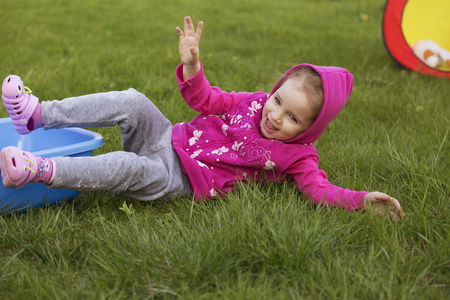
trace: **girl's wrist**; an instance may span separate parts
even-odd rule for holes
[[[196,75],[201,69],[200,63],[198,60],[196,63],[192,64],[184,64],[183,62],[183,79],[186,80],[190,79]]]

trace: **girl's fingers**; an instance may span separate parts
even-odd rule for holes
[[[203,23],[201,20],[198,24],[197,29],[195,35],[195,37],[199,40],[201,36],[203,27]]]
[[[193,56],[198,57],[198,48],[196,47],[192,47],[188,50],[190,50],[190,52]]]
[[[396,209],[392,209],[394,210],[391,210],[390,214],[392,219],[395,219],[393,220],[397,221],[406,215],[402,212],[403,211]]]
[[[184,25],[186,34],[188,34],[189,31],[189,34],[193,34],[194,32],[194,27],[191,19],[188,15],[188,17],[185,17],[184,21]]]
[[[391,205],[393,205],[397,210],[401,212],[401,207],[399,201],[393,198],[391,198]]]
[[[404,216],[404,215],[401,209],[400,204],[396,199],[392,198],[391,199],[389,205],[389,214],[392,220],[397,221]]]
[[[392,219],[396,221],[402,216],[400,215],[398,210],[394,207],[392,205],[390,209],[390,213],[391,219]]]
[[[180,39],[184,37],[184,32],[178,27],[176,27],[176,30],[180,38]]]
[[[198,24],[197,29],[196,31],[195,28],[191,18],[188,16],[184,18],[184,31],[186,36],[193,36],[197,39],[199,40],[202,33],[203,23],[201,20]]]
[[[401,207],[399,201],[393,198],[391,198],[389,202],[390,202],[390,210],[395,214],[397,219],[403,217],[403,215]]]
[[[390,215],[389,213],[391,220],[393,220],[394,222],[398,221],[399,217],[396,212],[394,212],[390,211]]]
[[[184,20],[184,31],[187,35],[188,31],[188,23],[187,18],[189,17],[185,17]]]

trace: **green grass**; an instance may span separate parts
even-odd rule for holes
[[[84,193],[64,204],[10,216],[0,216],[0,299],[111,299],[128,298],[217,299],[448,299],[450,276],[449,143],[450,113],[448,97],[449,79],[429,77],[396,68],[384,47],[381,34],[381,22],[384,0],[353,1],[245,0],[221,1],[25,0],[0,2],[0,79],[12,73],[20,75],[41,101],[132,87],[146,94],[173,123],[189,120],[196,115],[182,100],[173,74],[178,62],[178,37],[174,27],[181,25],[185,15],[205,22],[200,52],[209,81],[225,90],[248,91],[270,91],[278,76],[292,64],[303,62],[346,67],[355,75],[354,91],[345,109],[332,123],[316,144],[321,158],[320,167],[326,171],[332,183],[356,190],[383,191],[399,199],[406,214],[400,222],[394,223],[370,214],[313,205],[297,192],[294,185],[246,186],[222,199],[197,204],[187,197],[168,201],[140,202],[109,192]],[[94,154],[120,149],[120,137],[116,128],[96,129],[104,136],[106,144]],[[6,110],[1,106],[0,117],[7,117]],[[129,209],[122,210],[124,201]]]

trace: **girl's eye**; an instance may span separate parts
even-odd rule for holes
[[[273,98],[275,99],[275,101],[278,105],[282,103],[280,101],[277,97]]]
[[[289,117],[293,122],[297,123],[297,120],[293,115],[289,115]]]

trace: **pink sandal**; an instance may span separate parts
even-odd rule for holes
[[[15,129],[21,134],[26,134],[30,133],[30,129],[28,127],[29,122],[38,105],[38,98],[31,94],[31,90],[23,85],[23,83],[19,76],[13,75],[9,75],[4,80],[2,86],[2,97],[3,103],[12,120]]]
[[[0,154],[1,162],[1,174],[3,181],[3,185],[8,188],[14,187],[19,188],[30,182],[33,183],[39,182],[46,183],[50,183],[54,180],[52,179],[54,166],[52,159],[49,159],[40,157],[36,157],[30,152],[23,151],[16,147],[10,146],[2,149]]]

